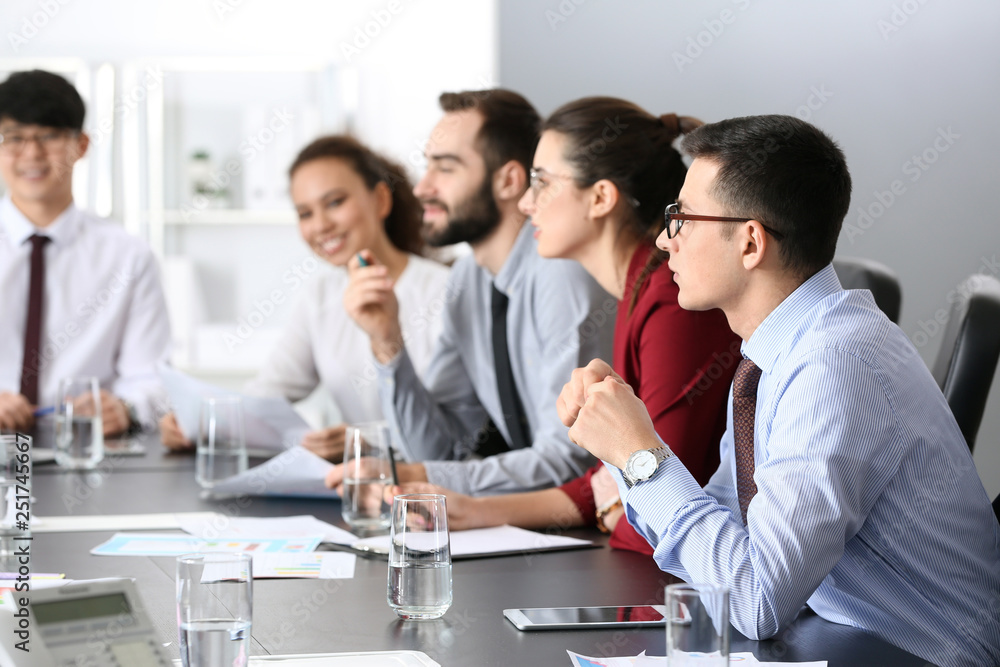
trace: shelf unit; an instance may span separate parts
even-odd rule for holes
[[[265,321],[264,328],[279,328],[293,296],[281,277],[311,254],[296,230],[296,217],[287,196],[287,168],[300,148],[320,134],[350,131],[357,105],[357,75],[319,60],[295,58],[172,58],[129,62],[122,67],[122,89],[143,98],[137,112],[123,119],[124,221],[130,231],[147,239],[164,267],[164,282],[174,330],[177,364],[210,373],[241,373],[261,361],[259,345],[243,345],[235,349],[219,344],[222,330],[232,329],[254,311],[255,304],[277,289],[286,290],[289,298]]]

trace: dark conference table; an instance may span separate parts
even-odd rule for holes
[[[666,653],[664,628],[528,632],[517,631],[501,614],[506,607],[584,606],[663,603],[663,586],[676,582],[645,555],[607,548],[605,537],[595,530],[575,529],[564,533],[595,540],[599,548],[454,561],[453,572],[454,603],[441,620],[417,622],[400,622],[386,603],[386,561],[358,557],[353,579],[318,580],[310,579],[257,580],[254,584],[254,610],[251,655],[403,650],[421,650],[443,666],[521,667],[570,665],[566,650],[599,657]],[[47,516],[212,511],[242,516],[284,516],[308,514],[343,528],[339,501],[253,497],[214,501],[201,499],[194,477],[194,455],[165,453],[156,434],[140,436],[147,450],[144,456],[108,456],[95,472],[66,472],[51,464],[36,464],[33,473],[34,515]],[[33,572],[60,572],[72,579],[124,576],[135,578],[145,607],[172,657],[178,657],[173,558],[90,556],[89,550],[111,537],[111,532],[35,533],[31,563]],[[855,628],[829,623],[807,611],[773,640],[749,641],[733,628],[731,651],[751,651],[761,660],[790,661],[828,660],[829,667],[888,666],[925,666],[926,662]]]

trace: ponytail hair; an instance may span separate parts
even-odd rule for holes
[[[373,151],[356,139],[346,135],[329,135],[318,138],[301,150],[289,168],[288,174],[291,179],[296,171],[305,164],[319,159],[332,158],[343,160],[360,176],[369,190],[373,190],[380,183],[385,183],[391,192],[392,204],[390,211],[384,222],[385,230],[390,241],[398,250],[419,255],[425,249],[421,232],[422,218],[422,207],[414,195],[412,186],[403,167],[397,163]]]
[[[627,210],[618,230],[619,238],[651,245],[662,230],[665,207],[676,200],[685,178],[687,169],[673,144],[678,137],[704,124],[695,118],[673,114],[654,116],[631,102],[611,97],[589,97],[570,102],[557,109],[542,125],[542,131],[551,130],[564,136],[566,140],[563,158],[571,165],[576,186],[586,188],[605,178],[614,183]],[[626,295],[631,293],[629,313],[634,309],[640,289],[646,280],[666,259],[666,254],[654,248],[647,263]]]

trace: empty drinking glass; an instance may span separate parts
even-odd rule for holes
[[[104,445],[102,411],[99,380],[95,377],[76,377],[63,379],[60,384],[59,397],[55,421],[55,453],[56,461],[60,466],[70,469],[92,469],[104,459]]]
[[[452,604],[452,572],[445,496],[438,494],[404,494],[393,498],[388,571],[388,603],[399,617],[406,620],[425,620],[440,618]]]

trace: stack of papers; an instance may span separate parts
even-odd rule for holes
[[[221,535],[212,539],[207,539],[193,535],[150,533],[119,533],[90,552],[96,555],[129,556],[176,556],[189,553],[227,551],[252,553],[254,578],[353,578],[356,559],[354,553],[314,552],[322,537],[316,534],[310,537],[293,536],[295,529],[289,529],[287,537],[281,537],[261,531],[258,535],[269,535],[265,538],[233,535]],[[229,519],[229,521],[254,522],[287,522],[287,519]],[[191,523],[203,529],[214,524],[211,519],[201,519]],[[251,523],[240,528],[245,532]],[[239,527],[232,532],[240,532]]]
[[[182,523],[187,522],[192,523],[202,521],[217,521],[223,519],[223,515],[213,512],[191,512],[189,513],[170,513],[123,515],[66,516],[42,517],[35,515],[31,516],[31,529],[33,533],[103,531],[184,529]]]
[[[201,381],[165,365],[159,367],[160,375],[171,402],[180,429],[188,439],[195,441],[198,435],[201,398],[239,395],[242,399],[246,441],[247,447],[275,452],[286,449],[286,434],[301,433],[309,429],[308,425],[285,398],[266,398],[246,396]]]
[[[469,558],[570,549],[593,546],[593,541],[557,535],[549,535],[507,525],[497,527],[450,532],[451,555],[453,559]],[[350,547],[358,550],[378,554],[389,554],[390,536],[384,535],[355,541]]]
[[[272,538],[310,538],[319,535],[322,542],[330,542],[338,544],[350,544],[358,540],[354,534],[309,515],[265,518],[245,517],[230,517],[219,514],[208,516],[196,516],[192,514],[183,518],[178,527],[190,534],[204,539],[224,537],[229,538],[247,538],[265,536]]]
[[[340,498],[335,491],[326,487],[324,481],[327,473],[334,465],[299,445],[295,445],[289,449],[261,464],[242,473],[216,483],[213,489],[214,493],[229,495],[306,497],[313,498]]]
[[[190,553],[208,552],[299,553],[306,553],[314,551],[320,542],[321,537],[303,538],[228,538],[202,539],[191,535],[151,533],[116,533],[112,538],[91,550],[93,555],[128,556],[175,556]]]
[[[668,664],[666,657],[645,656],[645,651],[634,657],[614,657],[608,658],[583,656],[567,650],[571,660],[571,667],[662,667]],[[729,666],[734,667],[788,667],[793,665],[799,667],[827,667],[827,661],[793,662],[761,662],[750,652],[742,652],[740,653],[731,653],[729,657]],[[699,664],[696,658],[690,664]]]

